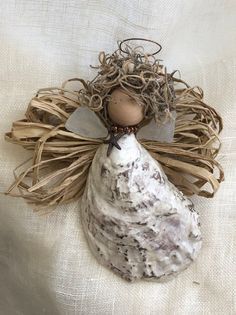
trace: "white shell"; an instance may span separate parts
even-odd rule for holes
[[[161,167],[137,141],[134,135],[124,135],[119,141],[122,150],[113,149],[111,155],[107,157],[107,145],[101,145],[97,152],[93,161],[81,205],[81,212],[84,231],[90,247],[93,253],[100,263],[109,268],[122,277],[130,281],[139,279],[163,281],[187,268],[196,257],[201,247],[201,234],[199,228],[199,220],[198,215],[193,208],[193,204],[173,185],[169,182]]]

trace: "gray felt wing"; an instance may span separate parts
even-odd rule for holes
[[[66,122],[65,127],[67,130],[79,135],[83,137],[96,138],[103,138],[107,137],[108,133],[107,129],[105,127],[102,123],[97,115],[91,110],[87,107],[78,107],[68,119]]]
[[[154,118],[146,125],[139,130],[137,134],[137,138],[140,139],[152,140],[160,142],[169,142],[167,143],[173,142],[175,128],[175,124],[176,112],[172,112],[173,119],[171,119],[163,125],[159,124],[160,125],[157,124]]]

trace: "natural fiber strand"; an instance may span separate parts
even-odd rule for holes
[[[73,99],[76,93],[63,89],[42,89],[31,101],[26,112],[26,119],[13,123],[11,132],[6,134],[6,140],[19,145],[34,152],[32,164],[29,168],[15,175],[15,181],[6,193],[15,195],[13,189],[18,188],[21,196],[30,203],[35,205],[37,210],[55,206],[62,203],[78,199],[83,194],[89,169],[96,151],[102,140],[96,139],[84,138],[65,129],[65,123],[70,114],[80,105],[78,100]],[[174,143],[161,143],[142,139],[141,143],[162,166],[170,181],[180,189],[184,194],[189,195],[195,194],[206,197],[212,197],[217,190],[224,177],[222,168],[215,159],[219,151],[220,145],[218,135],[222,128],[222,120],[215,110],[203,102],[203,92],[198,88],[187,88],[176,91],[177,98],[176,107],[177,114]],[[206,183],[210,184],[211,190],[203,189]]]

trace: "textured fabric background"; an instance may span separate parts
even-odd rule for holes
[[[0,315],[68,314],[101,315],[112,314],[117,315],[136,314],[154,315],[161,314],[236,314],[235,300],[236,272],[236,178],[236,94],[235,90],[236,80],[236,0],[131,0],[110,1],[106,0],[0,0],[0,128],[1,132],[0,145],[0,190],[5,190],[13,180],[12,170],[31,154],[21,148],[4,142],[2,134],[10,129],[12,121],[23,117],[28,101],[39,88],[60,85],[62,81],[74,77],[92,78],[95,73],[88,66],[97,63],[97,55],[100,50],[113,51],[116,47],[116,40],[128,37],[147,37],[159,41],[163,46],[161,56],[170,70],[181,69],[182,77],[193,85],[200,85],[205,91],[205,99],[217,108],[224,118],[225,128],[222,135],[223,147],[219,160],[224,165],[226,178],[215,198],[211,200],[193,197],[196,207],[201,214],[202,230],[204,240],[202,252],[196,263],[174,280],[164,284],[141,282],[132,284],[127,283],[99,265],[89,251],[81,229],[77,203],[61,207],[49,216],[41,216],[34,214],[24,201],[0,195]]]

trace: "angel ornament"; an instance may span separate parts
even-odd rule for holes
[[[196,194],[211,198],[223,179],[223,173],[219,164],[214,160],[219,148],[213,146],[222,126],[220,117],[213,108],[203,102],[202,90],[195,88],[191,88],[183,81],[175,77],[175,72],[169,74],[155,57],[162,47],[153,41],[141,39],[129,39],[119,43],[118,49],[112,55],[99,54],[99,71],[95,79],[87,83],[82,80],[83,88],[78,91],[77,109],[68,114],[75,101],[71,100],[68,106],[68,95],[61,93],[60,101],[52,103],[67,113],[67,119],[63,118],[64,126],[49,119],[46,122],[54,126],[52,130],[63,130],[73,135],[73,141],[78,137],[81,149],[72,163],[78,163],[86,149],[82,150],[89,141],[96,147],[88,165],[84,162],[81,172],[87,171],[86,180],[80,189],[83,193],[80,202],[81,219],[85,235],[92,253],[100,263],[128,281],[141,279],[159,281],[165,281],[188,267],[198,256],[202,242],[199,217],[192,203],[184,194],[189,195]],[[53,199],[58,205],[67,193],[74,197],[72,187],[68,185],[60,191],[61,198]],[[68,174],[67,183],[73,176],[72,185],[78,171]],[[216,167],[219,171],[219,179],[212,175]],[[205,190],[206,183],[211,185],[213,192]],[[36,189],[28,188],[31,192],[38,192],[40,180]],[[51,141],[56,143],[57,133]],[[60,178],[60,186],[66,179]],[[8,134],[8,140],[12,140],[13,136]],[[34,112],[41,113],[39,107]],[[150,46],[154,49],[151,53]]]

